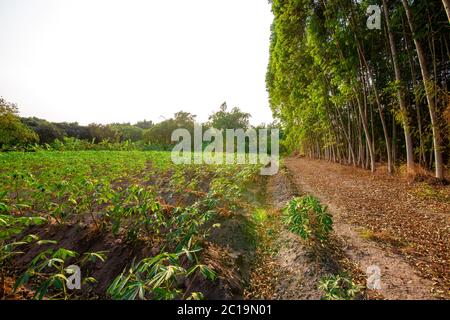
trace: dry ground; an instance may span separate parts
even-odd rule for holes
[[[388,177],[381,168],[374,174],[364,170],[323,161],[311,160],[304,158],[286,158],[285,164],[294,182],[302,193],[308,193],[316,196],[329,207],[334,219],[335,235],[342,240],[345,254],[357,263],[363,273],[369,265],[378,265],[381,270],[382,289],[380,294],[389,299],[417,299],[450,298],[450,186],[432,185],[426,182],[415,182],[403,176]]]

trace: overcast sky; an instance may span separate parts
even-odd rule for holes
[[[252,124],[272,122],[265,85],[265,76],[268,59],[270,25],[273,17],[267,0],[20,0],[0,0],[0,96],[11,102],[18,103],[21,115],[43,118],[53,121],[77,121],[82,124],[92,123],[133,122],[144,119],[158,121],[171,116],[176,112],[182,110],[198,115],[198,120],[203,121],[226,100],[229,108],[236,106],[252,114]]]

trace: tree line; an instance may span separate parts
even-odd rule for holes
[[[284,129],[288,148],[314,158],[319,158],[375,170],[377,162],[387,162],[387,171],[391,174],[399,163],[405,162],[409,171],[414,171],[418,165],[435,171],[435,176],[441,180],[444,176],[444,166],[449,161],[450,147],[450,120],[449,87],[450,65],[450,31],[448,13],[448,1],[406,0],[397,1],[383,0],[376,1],[381,9],[381,29],[368,29],[366,9],[375,1],[345,0],[272,0],[271,4],[274,17],[271,36],[270,57],[266,78],[271,107],[276,118],[279,118]]]
[[[177,142],[171,140],[172,133],[177,129],[183,128],[188,130],[193,135],[197,116],[188,112],[180,111],[174,114],[172,118],[166,119],[158,123],[146,120],[140,121],[134,124],[126,123],[99,124],[93,123],[86,126],[81,125],[76,122],[70,123],[66,122],[56,123],[34,117],[19,117],[18,106],[0,97],[0,150],[16,150],[33,144],[48,145],[56,149],[65,149],[64,144],[74,146],[70,149],[100,149],[104,147],[121,149],[124,143],[132,143],[127,145],[131,148],[135,147],[143,149],[153,149],[168,150]],[[223,129],[242,129],[246,130],[251,127],[249,122],[250,114],[242,111],[236,107],[229,110],[224,102],[218,110],[212,113],[206,123],[202,124],[205,130],[209,128]],[[266,124],[255,128],[267,128]]]

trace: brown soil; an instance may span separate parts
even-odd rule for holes
[[[58,225],[52,224],[45,227],[40,226],[29,229],[27,233],[35,234],[45,240],[56,240],[57,244],[51,244],[39,246],[35,245],[20,248],[26,253],[14,260],[12,275],[7,279],[5,289],[5,299],[28,299],[34,297],[30,286],[24,287],[15,294],[11,290],[16,277],[23,273],[33,258],[42,251],[51,248],[56,249],[61,247],[80,253],[105,251],[107,258],[104,262],[98,261],[93,265],[87,265],[82,268],[82,277],[92,277],[96,279],[95,285],[84,284],[81,291],[76,293],[74,298],[107,299],[106,290],[115,278],[130,265],[133,260],[138,261],[143,258],[155,256],[160,253],[161,249],[158,245],[150,245],[142,242],[134,243],[127,243],[120,238],[116,238],[106,232],[98,232],[87,226],[79,224],[71,225]],[[218,277],[214,282],[200,277],[180,283],[180,288],[193,292],[202,292],[206,299],[241,299],[248,274],[249,258],[243,253],[251,250],[245,247],[243,243],[252,243],[243,240],[245,233],[242,220],[235,218],[229,219],[219,228],[220,232],[215,232],[204,242],[201,257],[203,263],[210,266],[217,273]],[[235,241],[226,242],[222,235],[234,235]],[[67,263],[72,264],[70,258]]]
[[[296,235],[287,230],[280,220],[282,209],[290,199],[298,195],[297,189],[290,181],[286,172],[280,170],[278,174],[269,178],[267,188],[267,220],[257,227],[260,237],[257,252],[257,259],[251,274],[250,285],[246,292],[245,298],[250,299],[310,300],[319,300],[323,294],[318,288],[319,282],[325,275],[338,273],[342,269],[335,256],[330,255],[326,260],[319,256]]]
[[[360,284],[364,284],[367,266],[376,265],[381,268],[382,291],[376,292],[364,292],[365,298],[415,299],[450,298],[450,243],[449,238],[450,186],[431,185],[426,182],[412,182],[402,177],[391,177],[379,172],[372,174],[367,171],[321,161],[314,161],[301,158],[289,158],[284,161],[288,171],[283,170],[268,179],[265,204],[267,219],[262,222],[255,222],[245,208],[238,214],[221,215],[212,223],[220,223],[220,228],[212,228],[202,250],[202,262],[212,267],[218,273],[218,279],[213,282],[199,278],[179,284],[181,288],[202,292],[206,299],[320,299],[323,293],[318,289],[319,279],[328,274],[336,274],[343,271],[348,273]],[[161,249],[157,242],[153,244],[129,244],[108,234],[92,230],[88,219],[79,223],[59,226],[54,224],[33,228],[27,233],[35,233],[43,239],[57,240],[59,246],[81,253],[108,250],[106,262],[89,267],[89,275],[97,279],[96,285],[81,292],[82,297],[105,298],[106,287],[134,260],[158,254]],[[314,195],[327,205],[333,216],[334,230],[327,252],[319,256],[297,236],[289,232],[280,220],[281,210],[292,197],[305,193]],[[183,204],[187,205],[204,196],[203,192],[208,190],[210,177],[206,176],[201,179],[201,192],[191,192],[185,189],[171,194],[169,186],[171,172],[155,182],[138,181],[143,184],[156,184],[161,198],[169,205]],[[10,294],[14,276],[21,274],[35,255],[53,245],[25,248],[26,253],[14,261],[15,273],[8,276],[5,290]],[[16,295],[7,295],[8,299],[29,298],[33,293],[25,288]],[[132,181],[123,181],[121,186],[126,187]]]
[[[92,285],[82,285],[82,290],[74,294],[73,298],[107,299],[106,290],[115,278],[131,265],[133,260],[138,261],[143,258],[158,255],[164,247],[158,237],[134,243],[125,242],[125,235],[113,236],[110,232],[96,230],[90,215],[84,215],[64,224],[60,225],[53,222],[43,226],[30,227],[24,234],[34,234],[45,240],[56,240],[58,244],[34,245],[29,245],[21,247],[23,254],[14,259],[5,286],[5,299],[28,299],[33,297],[32,285],[28,285],[14,294],[12,288],[15,281],[27,268],[32,259],[38,254],[50,248],[54,249],[63,248],[75,251],[80,255],[86,252],[94,252],[105,251],[107,258],[104,262],[98,261],[93,265],[85,266],[82,270],[82,277],[94,277],[97,281]],[[200,254],[202,263],[211,266],[219,277],[214,281],[207,280],[202,277],[196,277],[179,284],[179,288],[191,292],[202,292],[206,299],[239,299],[243,297],[243,291],[248,282],[250,261],[253,255],[247,253],[254,251],[254,242],[248,234],[247,219],[243,214],[231,213],[227,216],[218,215],[207,227],[217,223],[221,223],[221,228],[212,228],[209,236],[203,243],[203,249]],[[205,173],[198,179],[194,177],[202,191],[182,190],[171,192],[169,186],[172,172],[165,172],[144,177],[142,173],[127,179],[122,179],[113,183],[115,187],[125,188],[132,184],[155,185],[161,203],[165,203],[169,212],[176,205],[188,206],[205,195],[209,188],[211,176]],[[102,208],[97,206],[95,215],[101,214]],[[68,264],[74,262],[69,259]]]
[[[275,298],[285,300],[300,300],[311,299],[316,300],[321,298],[322,294],[318,288],[318,284],[320,280],[327,272],[325,267],[315,262],[309,249],[302,242],[300,238],[287,230],[282,226],[276,244],[279,249],[275,259],[278,268],[279,276],[275,289]],[[296,189],[292,187],[286,175],[281,173],[269,180],[268,189],[268,193],[270,201],[277,211],[278,218],[281,210],[292,197],[297,195]]]
[[[450,239],[449,235],[450,191],[448,186],[424,185],[410,181],[403,177],[390,177],[380,172],[373,174],[363,170],[322,161],[315,161],[302,158],[289,158],[284,161],[294,181],[302,192],[314,195],[327,205],[333,215],[335,233],[344,245],[344,253],[357,264],[362,272],[366,272],[367,266],[376,265],[381,268],[381,294],[388,299],[419,299],[450,298]]]

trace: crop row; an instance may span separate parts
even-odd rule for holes
[[[78,252],[59,246],[56,240],[46,239],[46,233],[31,234],[29,230],[43,230],[51,226],[87,226],[93,234],[107,235],[120,240],[130,246],[159,247],[159,252],[151,256],[139,257],[138,261],[128,261],[123,273],[116,275],[105,293],[109,298],[124,299],[146,299],[201,298],[203,293],[190,291],[189,284],[182,289],[179,285],[179,278],[193,279],[190,283],[201,277],[214,281],[216,274],[209,266],[202,263],[201,250],[210,229],[219,225],[212,223],[217,215],[230,214],[247,205],[241,198],[247,185],[253,182],[258,168],[254,166],[239,166],[173,165],[170,160],[170,153],[159,152],[48,152],[0,154],[0,239],[1,295],[5,294],[2,283],[12,274],[16,278],[15,289],[23,287],[32,288],[35,298],[70,298],[77,295],[67,289],[67,279],[73,272],[67,265],[76,263],[82,265],[104,263],[108,258],[108,251]],[[36,247],[42,247],[19,277],[13,273],[17,257]],[[84,277],[85,285],[95,285],[94,277]],[[34,225],[39,225],[38,229],[29,229]]]

